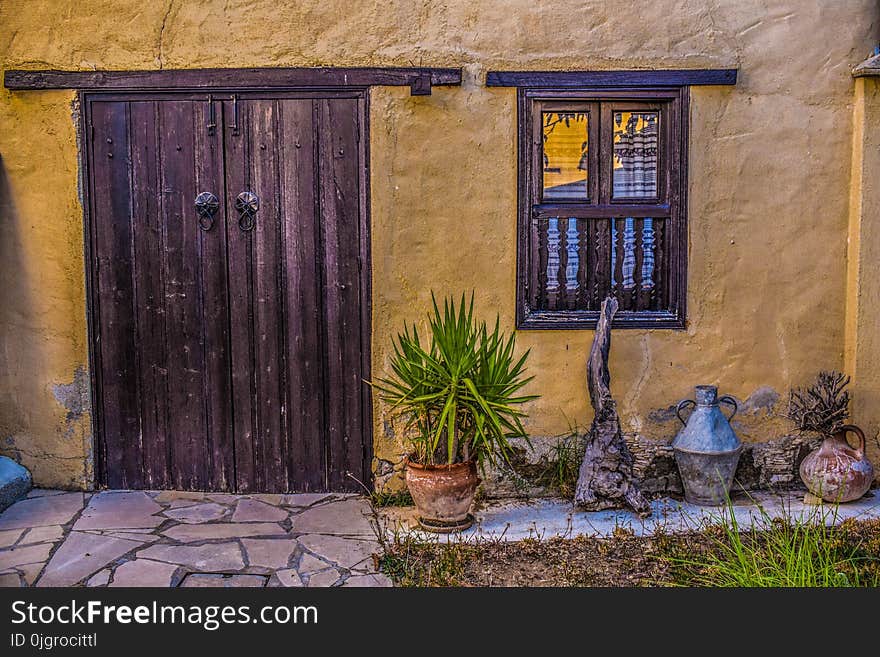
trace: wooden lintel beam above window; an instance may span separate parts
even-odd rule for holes
[[[323,67],[317,68],[188,69],[136,71],[70,71],[48,70],[6,70],[3,83],[8,90],[72,89],[90,91],[164,90],[235,89],[254,89],[341,88],[379,86],[409,86],[412,95],[430,95],[433,86],[461,84],[461,68],[396,67],[374,68],[346,68]]]
[[[652,86],[656,87],[673,86],[677,87],[701,85],[732,85],[736,83],[738,68],[726,69],[635,70],[554,71],[488,71],[485,85],[492,87],[540,87],[553,88],[578,87],[621,87]]]

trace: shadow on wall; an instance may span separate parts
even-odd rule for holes
[[[45,369],[45,357],[40,336],[27,324],[35,316],[30,294],[35,287],[29,283],[20,218],[15,206],[4,161],[0,153],[0,453],[30,467],[28,462],[39,456],[27,435],[34,422],[28,409],[34,408],[33,400],[46,396],[39,376]]]

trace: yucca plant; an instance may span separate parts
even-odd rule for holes
[[[428,315],[428,334],[424,344],[415,324],[405,326],[393,342],[394,353],[390,363],[391,374],[373,383],[383,401],[391,405],[394,413],[404,420],[407,436],[412,444],[411,458],[424,465],[451,464],[476,460],[480,465],[508,459],[512,449],[509,440],[515,437],[527,437],[521,421],[525,414],[519,407],[538,396],[517,394],[532,378],[523,377],[528,351],[519,358],[515,357],[515,336],[502,333],[498,316],[492,330],[474,318],[474,298],[472,293],[468,304],[463,293],[457,307],[453,298],[444,299],[442,312],[432,292],[433,313]]]

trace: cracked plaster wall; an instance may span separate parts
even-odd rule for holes
[[[564,0],[549,4],[529,0],[384,2],[307,1],[147,2],[128,0],[6,0],[0,7],[0,68],[120,69],[326,65],[347,66],[420,65],[465,67],[463,87],[437,88],[430,97],[410,97],[406,88],[375,88],[371,95],[371,125],[374,371],[381,372],[388,359],[391,334],[428,308],[429,293],[475,288],[479,310],[513,328],[516,203],[515,91],[482,86],[488,69],[556,69],[740,67],[737,87],[699,87],[692,91],[690,144],[688,329],[681,331],[616,332],[611,357],[612,384],[627,432],[653,439],[671,438],[677,426],[668,409],[699,383],[715,383],[747,404],[738,426],[744,439],[763,442],[790,430],[776,415],[790,385],[806,383],[819,368],[843,368],[847,222],[852,140],[852,66],[864,58],[878,38],[878,5],[872,0],[803,2],[662,0],[641,5],[635,15],[619,2]],[[11,92],[0,90],[0,151],[2,167],[0,362],[0,449],[32,468],[37,484],[79,486],[90,481],[90,414],[66,392],[87,365],[81,207],[77,195],[77,149],[70,92]],[[529,432],[549,436],[590,420],[584,378],[590,331],[520,332],[519,346],[532,349],[530,390],[543,396],[530,406]],[[376,407],[376,456],[396,464],[401,449],[381,407]]]

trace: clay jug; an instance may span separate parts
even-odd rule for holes
[[[868,491],[873,480],[874,474],[873,466],[865,455],[865,437],[863,431],[855,425],[844,425],[832,434],[826,436],[819,448],[810,453],[801,463],[799,469],[800,476],[810,493],[830,503],[843,503],[859,499]],[[848,432],[855,434],[859,441],[859,447],[854,449],[845,439]]]

